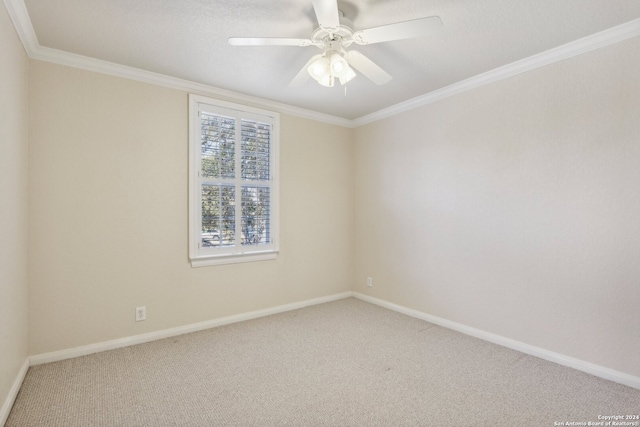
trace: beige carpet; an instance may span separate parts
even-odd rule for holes
[[[557,423],[598,421],[598,415],[640,414],[640,391],[513,351],[351,298],[272,316],[149,343],[30,368],[7,423],[6,427],[27,426],[283,426],[553,426]]]

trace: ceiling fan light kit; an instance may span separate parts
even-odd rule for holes
[[[309,75],[321,85],[328,87],[333,87],[336,77],[341,85],[343,85],[355,78],[356,74],[347,62],[340,52],[332,51],[328,51],[321,55],[317,55],[307,68]]]
[[[229,38],[228,43],[233,46],[294,46],[298,47],[315,46],[325,51],[311,58],[289,84],[290,87],[297,86],[305,82],[310,77],[323,86],[333,87],[336,77],[342,86],[356,77],[355,69],[377,85],[385,84],[392,79],[391,75],[361,53],[354,50],[345,50],[353,43],[364,45],[420,37],[430,34],[436,28],[443,24],[438,16],[429,17],[371,28],[354,32],[351,24],[338,9],[337,0],[312,0],[313,6],[319,26],[312,34],[310,39],[282,38]]]

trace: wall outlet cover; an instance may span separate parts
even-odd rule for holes
[[[136,307],[135,316],[135,320],[138,321],[142,321],[146,320],[146,306],[139,306],[141,307]]]

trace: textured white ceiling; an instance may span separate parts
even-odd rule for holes
[[[40,45],[275,101],[348,119],[354,119],[471,77],[640,17],[640,0],[362,0],[338,1],[339,7],[352,22],[355,30],[435,15],[440,16],[444,25],[432,35],[418,39],[396,41],[357,48],[393,76],[391,83],[378,87],[361,75],[348,84],[346,96],[344,87],[324,88],[311,80],[299,87],[289,89],[288,84],[310,57],[320,52],[317,47],[232,47],[227,44],[227,37],[283,37],[308,38],[317,25],[310,0],[24,0]]]

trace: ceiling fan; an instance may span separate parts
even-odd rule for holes
[[[313,6],[319,25],[309,39],[291,38],[249,38],[233,37],[228,39],[228,43],[233,46],[295,46],[299,47],[316,46],[324,52],[311,58],[289,84],[290,87],[299,86],[311,77],[323,86],[332,87],[336,79],[343,85],[357,76],[351,66],[378,85],[388,83],[393,77],[361,53],[347,48],[353,44],[364,45],[419,37],[427,35],[442,24],[441,18],[434,16],[428,17],[354,31],[351,24],[338,9],[337,0],[312,0]]]

